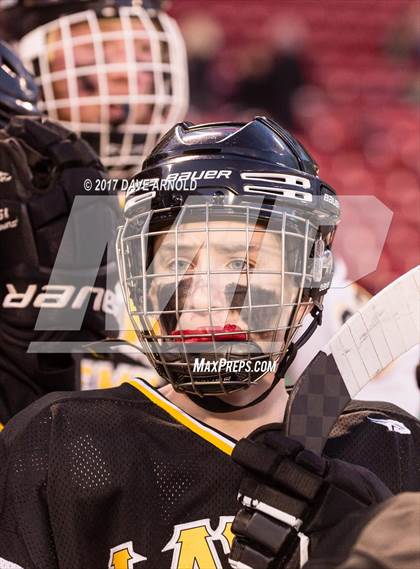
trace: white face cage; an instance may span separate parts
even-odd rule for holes
[[[169,225],[162,222],[169,210],[149,210],[151,197],[141,196],[142,211],[134,213],[119,230],[117,248],[120,276],[127,308],[145,354],[158,373],[178,390],[203,395],[228,393],[256,382],[267,373],[275,370],[276,365],[283,357],[303,318],[314,305],[305,292],[314,285],[314,273],[319,272],[319,259],[325,254],[318,226],[308,215],[275,207],[266,208],[258,198],[248,205],[217,206],[209,198],[189,199]]]
[[[20,56],[36,77],[43,100],[41,107],[49,116],[60,121],[89,141],[114,176],[129,175],[140,169],[142,160],[151,150],[159,139],[171,126],[184,118],[188,105],[188,85],[186,56],[183,40],[175,21],[162,11],[152,11],[136,6],[104,9],[100,17],[92,9],[64,16],[35,29],[22,38],[20,45]]]

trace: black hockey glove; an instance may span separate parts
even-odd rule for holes
[[[281,569],[303,566],[307,559],[310,543],[310,556],[317,555],[317,546],[322,543],[323,555],[326,545],[345,559],[353,541],[350,536],[354,526],[370,507],[389,497],[392,493],[375,475],[365,468],[334,459],[322,458],[305,449],[297,442],[284,436],[280,425],[269,425],[255,431],[236,445],[231,458],[246,471],[240,487],[238,499],[242,506],[234,520],[232,530],[235,535],[229,563],[235,569]]]
[[[118,223],[119,210],[116,196],[102,199],[105,193],[86,192],[86,187],[95,186],[95,180],[106,179],[107,173],[90,146],[73,133],[56,123],[41,117],[14,117],[0,135],[0,423],[36,397],[52,390],[75,388],[75,371],[70,353],[53,354],[26,353],[31,342],[88,342],[101,339],[107,335],[105,320],[115,335],[118,326],[115,316],[114,289],[117,279],[114,247],[110,244],[106,256],[106,244]],[[11,385],[11,378],[20,380]],[[104,245],[99,251],[97,243]]]

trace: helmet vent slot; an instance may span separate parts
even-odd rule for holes
[[[299,192],[295,190],[282,188],[259,186],[246,185],[244,188],[245,193],[259,194],[289,198],[307,202],[312,202],[312,194],[304,192]]]

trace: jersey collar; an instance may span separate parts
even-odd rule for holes
[[[196,419],[171,402],[148,383],[138,378],[126,382],[139,391],[154,404],[163,410],[179,423],[226,454],[230,456],[232,453],[237,441],[215,429]]]

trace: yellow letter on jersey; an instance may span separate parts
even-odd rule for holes
[[[108,569],[134,569],[134,565],[142,561],[146,560],[146,558],[134,552],[133,546],[133,542],[131,541],[117,546],[111,549],[110,554],[110,559]]]
[[[233,516],[221,516],[220,518],[219,525],[213,535],[213,540],[218,540],[222,543],[223,550],[226,555],[229,555],[234,537],[234,535],[232,532],[232,525],[234,518]]]
[[[175,526],[173,537],[163,550],[164,551],[174,550],[171,567],[171,569],[223,569],[213,542],[213,531],[210,525],[210,520],[206,519]]]

